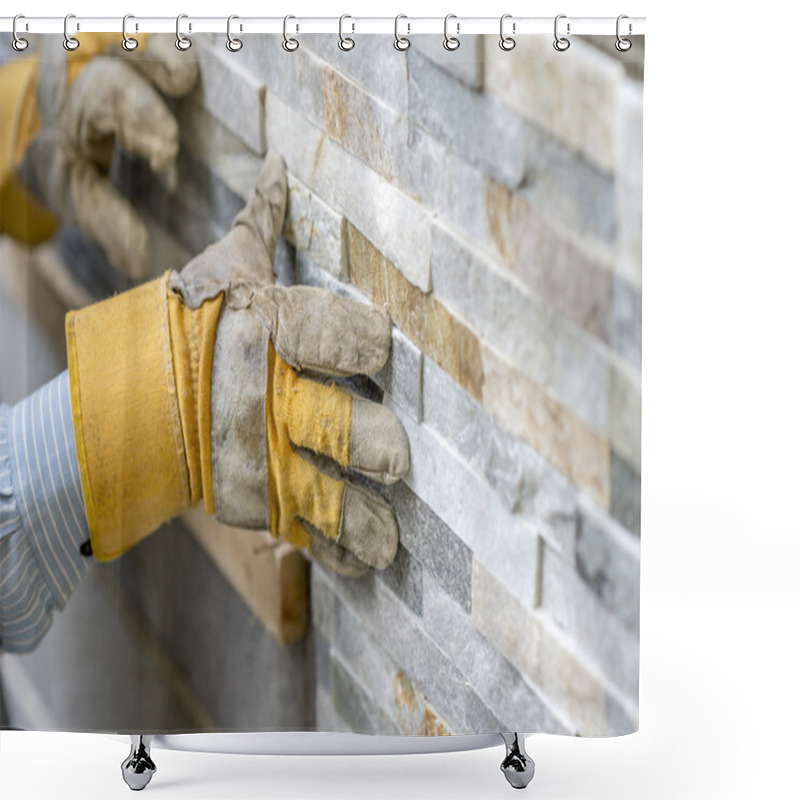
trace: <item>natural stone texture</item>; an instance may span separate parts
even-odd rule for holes
[[[541,126],[554,137],[565,142],[579,153],[609,173],[614,167],[615,143],[614,119],[617,89],[624,75],[623,67],[618,61],[578,40],[572,40],[569,55],[556,52],[548,38],[541,36],[526,36],[517,38],[517,46],[511,52],[505,52],[496,47],[486,49],[484,88],[486,92],[497,97],[521,114]]]
[[[396,183],[399,165],[406,156],[408,119],[386,105],[335,70],[327,66],[324,70],[324,105],[326,130],[332,138],[389,181]]]
[[[487,732],[502,732],[505,728],[503,725],[472,689],[468,687],[466,691],[466,724],[468,730]]]
[[[611,371],[610,392],[610,414],[609,435],[613,449],[637,470],[641,471],[641,376],[625,364],[615,364]]]
[[[353,732],[384,735],[395,735],[400,733],[399,729],[374,700],[363,688],[342,662],[334,656],[332,661],[331,696],[334,708],[339,715],[346,721]]]
[[[408,550],[400,543],[395,559],[388,568],[377,574],[378,579],[395,592],[417,616],[422,616],[422,566],[418,560],[409,554]]]
[[[483,89],[483,79],[486,42],[487,37],[483,35],[471,35],[459,36],[460,45],[456,51],[447,51],[443,46],[443,35],[422,34],[413,36],[412,47],[441,69],[455,77],[470,88],[478,90]],[[401,22],[401,36],[404,30]],[[452,31],[455,36],[455,23]]]
[[[642,296],[640,291],[636,289],[621,276],[615,274],[613,285],[613,319],[611,337],[611,345],[639,371],[641,371],[642,343]]]
[[[567,406],[600,431],[605,430],[608,417],[608,359],[596,340],[564,319],[551,304],[529,293],[516,277],[477,252],[441,225],[433,225],[432,275],[434,294],[507,357],[541,385],[547,387]]]
[[[576,488],[560,473],[551,467],[543,456],[504,427],[471,396],[430,359],[425,359],[423,371],[423,420],[457,450],[461,458],[474,470],[485,477],[489,484],[499,495],[508,509],[525,517],[552,538],[559,541],[569,541],[574,537]]]
[[[412,284],[427,292],[430,287],[430,216],[418,204],[328,137],[310,126],[292,107],[271,93],[268,97],[267,133],[269,145],[281,152],[290,171],[335,210],[343,214],[382,251]]]
[[[331,683],[331,662],[330,643],[322,634],[315,630],[314,637],[314,649],[316,665],[316,673],[317,685],[322,687],[329,692]]]
[[[635,471],[622,459],[612,451],[611,458],[611,501],[610,512],[623,526],[636,535],[640,536],[641,524],[641,480],[639,474]]]
[[[538,556],[536,531],[527,521],[510,513],[498,495],[472,470],[458,458],[456,452],[439,436],[427,426],[417,424],[401,409],[385,399],[386,404],[396,413],[408,436],[411,456],[410,471],[404,481],[462,541],[527,605],[532,605],[535,596]],[[559,547],[564,543],[554,542],[554,546]]]
[[[291,174],[287,177],[288,197],[286,218],[284,226],[284,234],[295,247],[339,280],[347,280],[348,274],[347,251],[344,236],[344,219],[342,215],[334,211]]]
[[[610,248],[581,240],[568,229],[547,218],[546,210],[539,208],[524,196],[493,181],[487,181],[485,204],[490,232],[490,247],[513,274],[519,277],[532,294],[542,299],[551,308],[599,339],[608,342],[612,302],[612,280],[613,260]]]
[[[476,628],[525,675],[529,678],[554,707],[566,714],[580,735],[598,736],[608,734],[608,722],[606,714],[606,692],[600,682],[556,636],[545,625],[539,617],[520,604],[476,559],[473,563],[473,622]]]
[[[625,81],[620,88],[618,105],[616,111],[616,176],[615,207],[618,231],[618,270],[635,286],[641,288],[642,280],[642,221],[643,175],[643,91],[640,83]]]
[[[301,113],[318,128],[324,128],[325,120],[323,93],[323,70],[326,64],[306,47],[302,45],[295,53],[287,54],[282,48],[283,36],[271,34],[260,34],[246,38],[244,47],[238,53],[228,54],[221,41],[216,47],[224,52],[226,57],[238,64],[241,69],[266,86],[268,93],[278,95]]]
[[[111,568],[117,574],[116,589],[127,593],[142,616],[143,623],[168,650],[183,677],[186,692],[195,694],[219,729],[275,731],[306,728],[312,723],[314,687],[313,652],[308,638],[283,647],[267,632],[191,535],[179,523],[171,523],[127,552]]]
[[[559,402],[547,388],[543,387],[503,359],[493,348],[487,345],[483,347],[484,381],[484,406],[515,434],[528,442],[557,469],[586,491],[606,508],[610,501],[610,450],[608,440],[588,426]]]
[[[479,254],[441,225],[434,224],[432,240],[432,281],[435,295],[512,362],[597,430],[603,431],[607,428],[608,410],[608,359],[596,340],[564,319],[551,304],[529,293],[515,277]]]
[[[454,317],[434,296],[423,292],[409,282],[388,258],[355,226],[347,224],[347,236],[351,279],[373,304],[387,307],[395,323],[426,356],[430,356],[475,396],[481,398],[483,377],[479,342],[476,335]]]
[[[412,415],[415,420],[420,421],[422,414],[422,356],[420,350],[396,327],[392,328],[392,346],[389,360],[381,371],[375,378],[376,383],[400,405]]]
[[[383,103],[402,113],[406,113],[408,93],[405,55],[393,48],[394,37],[376,34],[360,35],[356,30],[353,35],[356,45],[351,51],[343,52],[338,48],[338,37],[327,34],[301,35],[301,49],[307,48],[322,58],[324,62],[355,81]],[[346,36],[348,29],[346,21],[345,26]]]
[[[485,169],[502,182],[511,187],[517,187],[525,181],[528,148],[526,127],[519,116],[507,107],[490,97],[465,86],[423,56],[416,53],[413,45],[408,51],[409,100],[408,112],[412,122],[423,128],[471,162]],[[464,124],[465,119],[471,120],[469,125]]]
[[[334,708],[332,699],[329,690],[317,684],[316,691],[316,697],[315,710],[316,716],[314,729],[318,731],[331,732],[349,732],[349,726],[338,714]]]
[[[410,124],[403,155],[398,164],[398,183],[409,195],[443,219],[455,225],[461,232],[482,244],[491,242],[488,218],[486,192],[485,187],[487,180],[481,170],[466,161],[429,133],[418,126]]]
[[[180,127],[181,143],[187,147],[197,161],[202,162],[209,171],[235,194],[246,201],[252,192],[263,161],[262,156],[255,153],[231,130],[208,112],[201,104],[202,99],[194,93],[186,98],[176,102],[174,108]]]
[[[644,75],[644,65],[646,45],[645,36],[636,36],[631,39],[633,46],[627,51],[621,52],[616,49],[616,40],[615,36],[599,35],[581,36],[581,41],[592,45],[618,61],[623,67],[628,78],[634,81],[642,82]],[[623,36],[626,30],[623,26]]]
[[[297,252],[295,275],[296,283],[322,288],[363,303],[368,302],[361,291],[349,283],[337,280],[330,273],[319,266],[305,252]]]
[[[476,727],[465,727],[464,732],[483,733],[511,730],[530,732],[564,733],[571,731],[527,679],[501,655],[493,645],[474,628],[469,616],[437,583],[430,575],[426,574],[424,585],[424,617],[425,629],[444,650],[463,676],[466,703],[473,693],[481,700],[483,707],[469,707],[467,717]],[[498,728],[492,719],[487,719],[484,708],[488,709],[490,715],[500,721],[502,727]]]
[[[433,639],[423,629],[421,622],[397,596],[370,575],[356,581],[345,579],[332,575],[324,575],[324,579],[330,583],[344,604],[355,614],[358,626],[379,642],[389,656],[407,675],[447,722],[451,730],[461,733],[464,729],[464,682],[463,677]]]
[[[390,490],[389,497],[397,517],[402,545],[412,553],[415,561],[434,574],[439,582],[468,613],[471,607],[471,571],[472,553],[466,546],[428,506],[408,489],[401,481]],[[420,593],[418,614],[422,614],[422,570],[415,578],[414,591]]]
[[[253,77],[249,71],[243,68],[241,61],[224,49],[205,42],[197,38],[198,56],[197,60],[200,70],[199,86],[195,91],[200,94],[204,106],[215,117],[232,131],[257,154],[263,155],[267,152],[264,131],[265,87],[263,82]]]
[[[540,612],[548,615],[568,639],[575,643],[584,660],[597,666],[608,683],[618,688],[620,695],[618,699],[626,709],[636,705],[638,695],[639,673],[639,641],[637,636],[629,629],[600,602],[597,596],[579,576],[574,565],[574,557],[567,561],[548,547],[544,547],[542,567],[542,588]]]
[[[606,607],[630,629],[637,633],[639,626],[639,588],[640,562],[639,543],[614,520],[588,502],[582,502],[580,510],[576,539],[575,558],[576,570],[581,578],[592,590]]]

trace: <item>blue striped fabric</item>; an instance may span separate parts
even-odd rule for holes
[[[79,552],[80,544],[89,538],[80,480],[72,422],[68,374],[64,373],[15,406],[0,405],[0,649],[9,652],[24,652],[35,648],[52,623],[53,610],[63,608],[87,568],[86,560]]]

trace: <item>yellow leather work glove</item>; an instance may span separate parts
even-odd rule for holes
[[[198,80],[198,66],[192,56],[176,52],[173,36],[160,35],[142,36],[142,44],[134,53],[122,50],[118,34],[83,35],[79,49],[67,54],[58,38],[46,36],[34,85],[27,87],[29,108],[20,112],[14,136],[14,178],[17,185],[52,215],[50,227],[36,214],[27,213],[17,224],[13,218],[27,211],[21,197],[3,204],[4,228],[21,240],[36,244],[58,221],[77,225],[88,240],[99,243],[114,266],[134,280],[145,276],[149,263],[149,242],[146,227],[129,202],[114,188],[108,177],[115,143],[128,153],[146,160],[153,170],[172,174],[179,147],[179,125],[162,96],[177,97],[188,93]]]
[[[409,468],[406,433],[389,409],[343,390],[326,377],[376,373],[389,358],[392,324],[387,312],[313,287],[275,287],[272,267],[285,213],[286,179],[282,159],[271,154],[265,161],[254,194],[226,236],[199,255],[182,270],[67,316],[67,332],[73,419],[93,552],[99,560],[114,559],[173,515],[203,499],[206,510],[228,525],[270,529],[274,535],[303,547],[324,564],[347,576],[387,567],[396,555],[398,532],[393,510],[378,494],[347,478],[350,469],[387,484],[397,481]]]

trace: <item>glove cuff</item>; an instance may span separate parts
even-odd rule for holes
[[[66,316],[66,326],[72,411],[83,492],[94,556],[104,562],[119,556],[166,521],[206,496],[213,509],[210,462],[210,386],[213,345],[222,299],[221,295],[193,312],[186,309],[179,296],[168,289],[166,276]]]

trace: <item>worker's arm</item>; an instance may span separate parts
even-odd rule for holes
[[[87,568],[87,559],[80,554],[80,546],[89,536],[82,495],[72,421],[68,375],[64,373],[15,406],[0,405],[0,650],[7,652],[25,652],[35,648],[50,627],[54,610],[63,608]]]

